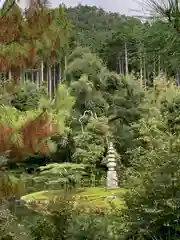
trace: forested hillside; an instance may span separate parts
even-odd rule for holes
[[[168,76],[174,76],[179,75],[179,68],[180,54],[178,50],[179,40],[178,33],[167,24],[160,20],[152,20],[146,23],[143,23],[139,20],[133,17],[126,17],[116,13],[108,13],[101,9],[94,7],[80,5],[74,8],[67,8],[68,15],[72,21],[74,36],[78,44],[82,46],[89,47],[94,52],[100,56],[108,66],[110,70],[113,70],[122,73],[134,71],[135,73],[139,73],[141,80],[144,84],[151,84],[153,78],[157,76],[161,72],[168,74]]]
[[[108,13],[101,9],[94,6],[94,7],[79,5],[76,7],[67,9],[67,13],[72,22],[72,24],[74,36],[78,44],[84,47],[90,47],[92,51],[97,52],[103,42],[112,37],[112,34],[118,30],[120,26],[121,21],[122,21],[127,17],[123,16],[118,15],[120,14],[114,13]]]
[[[160,5],[154,0],[149,1],[158,17],[149,22],[143,23],[136,18],[123,16],[116,13],[108,13],[99,8],[79,5],[73,8],[66,8],[63,4],[54,9],[48,7],[46,2],[33,0],[25,13],[13,2],[7,0],[0,12],[0,159],[0,240],[179,240],[180,236],[180,108],[179,68],[180,58],[180,9],[177,1],[169,0],[170,6]]]

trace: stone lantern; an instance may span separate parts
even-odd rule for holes
[[[117,188],[118,188],[118,181],[116,167],[117,163],[116,165],[116,151],[113,146],[112,141],[109,145],[107,159],[107,165],[108,169],[107,174],[107,188],[112,188],[110,189]]]

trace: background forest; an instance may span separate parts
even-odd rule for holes
[[[0,240],[7,240],[111,240],[163,240],[180,240],[180,142],[179,138],[180,120],[180,71],[179,67],[180,59],[179,11],[178,4],[170,5],[169,11],[158,8],[157,4],[152,5],[161,17],[154,18],[148,22],[142,22],[134,17],[122,16],[116,13],[108,13],[99,8],[79,5],[73,8],[66,8],[63,4],[53,10],[45,4],[34,1],[23,14],[18,6],[7,0],[0,12],[0,69],[1,73],[0,112]],[[119,189],[106,189],[107,161],[108,146],[111,142],[114,146],[116,155]],[[167,12],[173,18],[168,18]],[[165,17],[171,20],[165,21]],[[115,193],[116,198],[112,199]]]

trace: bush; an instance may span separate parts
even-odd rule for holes
[[[50,201],[47,206],[43,209],[39,210],[43,213],[43,216],[38,219],[35,223],[30,226],[30,230],[33,238],[35,240],[45,240],[43,239],[52,240],[61,240],[70,239],[69,236],[69,231],[72,219],[73,209],[73,199],[71,195],[66,193],[62,195],[55,200]]]
[[[180,154],[179,136],[179,114],[180,114],[178,105],[180,97],[180,91],[176,86],[161,82],[154,86],[154,89],[147,92],[147,97],[145,105],[148,110],[146,115],[136,125],[139,134],[136,140],[137,146],[133,152],[133,158],[132,167],[127,171],[129,187],[132,190],[126,193],[125,201],[128,208],[123,211],[126,218],[128,232],[123,239],[132,239],[137,240],[141,239],[148,240],[158,239],[169,240],[176,240],[180,238],[180,232],[179,228],[180,224],[180,162],[179,154]]]
[[[87,212],[87,205],[85,210],[82,204],[77,206],[79,207],[75,207],[74,194],[72,193],[65,193],[62,197],[58,197],[56,200],[52,201],[45,207],[41,206],[41,215],[34,224],[31,224],[30,229],[32,236],[34,240],[94,240],[98,240],[102,239],[107,240],[115,240],[118,235],[117,232],[117,219],[115,215],[110,213],[106,215],[101,211],[94,211],[90,209]]]
[[[19,223],[17,219],[8,209],[6,204],[4,204],[0,206],[0,240],[29,240],[31,239],[27,228],[22,224]]]
[[[35,109],[38,107],[40,100],[42,96],[47,96],[47,93],[45,87],[36,88],[38,87],[33,83],[28,82],[23,85],[22,88],[21,88],[15,92],[11,100],[11,105],[17,109],[21,111],[26,111],[30,110]]]

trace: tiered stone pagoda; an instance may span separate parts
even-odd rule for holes
[[[108,153],[107,158],[107,165],[108,169],[107,174],[107,188],[112,188],[110,189],[118,188],[118,180],[116,168],[116,151],[113,146],[112,141],[109,145]]]

